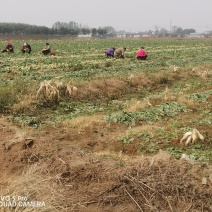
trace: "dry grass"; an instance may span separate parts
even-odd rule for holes
[[[6,188],[1,188],[1,196],[13,196],[17,197],[19,196],[23,197],[27,197],[27,202],[36,201],[45,203],[45,207],[24,207],[18,206],[13,210],[10,208],[0,208],[4,211],[24,211],[22,212],[35,211],[43,212],[52,211],[65,211],[65,203],[61,204],[64,198],[62,194],[64,190],[60,184],[60,178],[56,176],[52,178],[48,173],[47,167],[45,163],[40,164],[36,164],[25,168],[27,169],[20,176],[16,176],[16,178],[12,180]]]
[[[129,133],[132,129],[133,131],[142,132],[146,132],[152,135],[153,135],[153,132],[156,127],[157,129],[157,127],[152,125],[144,124],[145,125],[137,126],[136,126],[131,129],[129,129]]]
[[[35,102],[35,96],[33,95],[24,95],[26,96],[22,96],[21,100],[17,103],[12,106],[12,108],[13,112],[18,113],[26,113],[35,111],[36,109],[35,105],[33,105]]]
[[[107,98],[113,95],[118,96],[124,92],[126,92],[127,85],[125,81],[114,78],[110,79],[98,80],[94,80],[88,83],[82,83],[77,85],[78,91],[76,96],[75,94],[75,98],[79,100],[86,98],[87,99],[91,101],[94,100],[102,98]]]
[[[136,99],[132,99],[130,100],[125,102],[126,107],[126,111],[132,112],[131,111],[141,110],[145,108],[150,107],[152,106],[150,102],[150,100],[146,99],[145,99],[142,101]]]
[[[201,77],[201,78],[205,79],[212,76],[212,69],[210,65],[206,65],[204,66],[199,67],[195,67],[191,70],[190,74],[191,74],[197,77]]]
[[[37,91],[36,95],[36,99],[41,100],[45,100],[50,101],[54,100],[58,101],[62,99],[61,96],[61,94],[64,95],[68,94],[67,95],[71,96],[76,94],[78,89],[69,82],[70,83],[65,84],[61,81],[58,81],[54,79],[48,81],[46,80],[42,81],[38,90]]]
[[[63,121],[62,124],[62,125],[66,127],[77,128],[81,129],[82,128],[90,126],[93,123],[107,123],[101,118],[104,116],[100,115],[94,115],[90,116],[82,116],[68,120]]]

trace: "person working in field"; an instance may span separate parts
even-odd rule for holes
[[[24,43],[21,51],[22,51],[23,54],[26,53],[30,54],[31,52],[31,47],[28,43]]]
[[[50,45],[49,43],[46,43],[46,45],[42,51],[43,54],[46,55],[50,54],[51,50]]]
[[[139,51],[137,53],[136,58],[139,60],[146,60],[147,56],[146,51],[145,53],[144,47],[141,47]]]
[[[105,56],[108,57],[114,57],[114,54],[115,48],[111,48],[105,51]]]
[[[123,48],[119,48],[114,51],[114,57],[117,58],[125,58],[125,54],[126,48],[125,47]]]
[[[7,52],[13,53],[14,51],[14,47],[9,41],[6,46],[2,51],[2,53]]]

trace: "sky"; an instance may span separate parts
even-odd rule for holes
[[[58,0],[0,0],[1,9],[0,16],[0,22],[13,23],[21,23],[42,26],[52,27],[55,22],[64,22],[68,23],[71,21],[81,24],[90,28],[95,28],[107,26],[112,26],[116,31],[123,30],[133,32],[153,30],[163,28],[167,29],[168,31],[175,26],[180,27],[183,29],[194,29],[198,32],[205,32],[212,29],[212,0]]]

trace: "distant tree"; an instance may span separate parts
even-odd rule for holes
[[[194,33],[197,31],[194,29],[184,29],[184,30],[180,27],[174,26],[173,28],[172,35],[171,33],[172,37],[186,37],[184,36],[191,34],[189,33]]]
[[[95,28],[93,28],[91,29],[92,37],[95,37],[97,34],[97,29]]]
[[[79,28],[79,24],[75,22],[71,21],[69,23],[63,22],[59,22],[59,21],[55,23],[54,23],[52,27],[54,29],[66,28],[67,29],[75,29]]]
[[[168,33],[168,32],[165,28],[161,28],[159,32],[158,31],[158,36],[161,37],[167,37]]]
[[[59,30],[59,34],[64,35],[70,34],[69,33],[69,29],[66,27],[61,27]]]
[[[107,33],[111,34],[115,34],[115,29],[111,26],[107,26],[102,28],[104,29],[108,32]]]
[[[176,33],[176,29],[179,28],[177,26],[173,26],[172,29],[172,34],[175,34]]]
[[[44,26],[39,26],[26,24],[14,23],[0,23],[0,33],[5,34],[49,34],[49,28]]]
[[[107,32],[107,30],[106,29],[99,27],[101,28],[98,28],[97,32],[99,36],[102,36],[106,34]]]
[[[183,31],[184,35],[189,35],[191,33],[195,33],[197,31],[194,29],[184,29]]]
[[[61,35],[66,35],[77,36],[80,32],[81,31],[82,31],[79,26],[81,25],[73,21],[68,22],[70,23],[62,22],[56,22],[52,27],[52,32],[53,30],[54,34]],[[83,31],[84,33],[85,33],[85,31]],[[90,29],[85,29],[88,30]],[[86,34],[87,32],[86,30]]]
[[[149,34],[147,35],[151,37],[155,34],[154,33],[152,30],[150,30],[145,34]]]
[[[70,29],[69,31],[70,35],[75,37],[76,36],[79,34],[79,29]]]
[[[91,30],[88,28],[82,28],[81,30],[82,34],[87,35],[85,34],[90,34]]]
[[[52,29],[58,30],[62,27],[61,26],[60,22],[57,22],[53,24]]]
[[[154,32],[155,36],[159,36],[159,28],[156,24],[155,29],[155,31]]]
[[[183,31],[184,30],[180,27],[178,27],[178,29],[177,27],[175,31],[176,37],[183,37],[184,36]]]
[[[79,28],[79,24],[73,21],[70,21],[68,25],[70,29],[75,29]]]

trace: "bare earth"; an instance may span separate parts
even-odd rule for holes
[[[28,201],[40,201],[45,202],[45,207],[18,207],[14,208],[4,207],[0,207],[1,211],[90,211],[94,212],[101,211],[125,211],[129,212],[142,211],[176,211],[193,212],[202,211],[207,212],[212,211],[212,169],[209,165],[197,163],[183,159],[178,160],[174,159],[167,153],[161,151],[155,155],[136,155],[132,147],[133,156],[122,153],[121,148],[115,140],[122,130],[127,130],[118,124],[109,124],[103,121],[99,115],[92,119],[74,120],[79,125],[76,127],[67,127],[71,125],[64,123],[60,123],[63,127],[52,129],[34,129],[14,125],[5,117],[1,117],[0,122],[0,148],[1,152],[0,156],[1,168],[0,182],[1,188],[1,196],[27,196]]]

